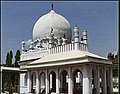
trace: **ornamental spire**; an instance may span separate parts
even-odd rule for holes
[[[77,23],[75,27],[78,27],[78,25]]]
[[[51,10],[52,8],[52,11],[54,6],[52,2],[51,4]]]

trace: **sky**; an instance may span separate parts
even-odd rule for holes
[[[81,36],[81,31],[85,28],[88,32],[88,43],[89,51],[99,55],[102,56],[107,57],[108,52],[116,52],[118,49],[118,2],[116,1],[110,1],[104,2],[106,1],[101,2],[85,1],[87,2],[80,1],[82,2],[78,1],[56,2],[55,0],[54,5],[54,10],[58,13],[66,18],[69,22],[73,31],[75,25],[78,24],[78,25],[80,32],[80,38]],[[33,26],[38,19],[39,18],[43,15],[47,13],[51,10],[50,6],[51,2],[44,2],[40,1],[38,2],[34,2],[26,1],[28,2],[18,1],[17,2],[13,1],[8,2],[6,1],[2,1],[1,6],[1,49],[1,62],[5,64],[6,58],[6,53],[11,50],[12,50],[14,55],[18,49],[21,50],[21,44],[22,40],[27,40],[32,39]]]

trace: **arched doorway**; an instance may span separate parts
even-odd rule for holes
[[[40,75],[39,82],[40,80],[40,89],[39,90],[40,94],[45,94],[45,73],[43,71]]]
[[[82,72],[78,69],[76,69],[73,73],[73,86],[74,84],[73,89],[73,94],[82,94],[83,81],[83,77]]]
[[[60,73],[60,93],[68,93],[68,72],[64,70]]]
[[[56,92],[56,75],[54,71],[52,71],[51,73],[50,71],[49,78],[49,86],[50,88],[49,93],[55,92],[54,93]]]
[[[32,86],[31,90],[32,88],[31,92],[34,93],[35,93],[36,85],[36,76],[35,71],[32,75],[32,80],[31,85],[32,83],[31,88]]]
[[[100,71],[100,94],[103,94],[103,72],[101,68]]]
[[[95,70],[92,70],[92,94],[97,94],[97,90],[95,84],[96,77],[95,74],[96,73]]]
[[[106,82],[107,90],[107,94],[111,94],[110,93],[109,81],[108,78],[109,80],[109,72],[110,71],[106,70]]]

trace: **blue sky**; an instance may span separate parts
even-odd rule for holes
[[[63,16],[70,22],[72,30],[77,23],[81,32],[81,31],[85,28],[88,32],[88,38],[89,48],[90,52],[92,52],[105,57],[107,56],[108,52],[113,52],[117,51],[118,47],[118,5],[117,1],[115,2],[96,2],[90,1],[84,2],[76,1],[78,2],[73,1],[69,2],[68,1],[66,2],[54,2],[54,9],[55,11]],[[30,2],[26,1],[28,2],[2,2],[2,9],[1,15],[2,17],[1,24],[2,30],[1,28],[1,33],[2,53],[2,62],[5,63],[5,61],[6,53],[11,50],[12,50],[14,54],[14,56],[17,49],[21,50],[21,41],[24,40],[32,39],[32,30],[34,25],[38,18],[47,13],[51,10],[50,5],[51,2]],[[80,37],[81,35],[81,33],[80,32]]]

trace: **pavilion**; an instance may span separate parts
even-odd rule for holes
[[[44,15],[38,19],[34,26],[33,31],[33,40],[29,41],[22,41],[22,50],[21,59],[19,64],[21,70],[27,70],[27,82],[26,93],[45,94],[112,94],[113,87],[112,82],[112,64],[108,59],[95,54],[89,52],[88,45],[87,30],[83,30],[82,32],[82,36],[79,36],[80,30],[79,32],[79,27],[76,25],[74,28],[74,40],[72,40],[72,30],[70,24],[66,18],[57,13],[53,10],[53,5],[52,3],[52,8],[50,12]],[[21,87],[20,89],[21,93],[23,90]]]

